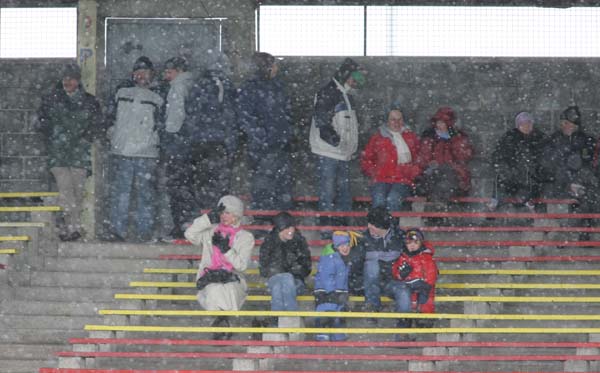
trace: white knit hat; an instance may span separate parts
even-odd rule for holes
[[[219,200],[218,205],[223,204],[225,207],[225,211],[234,215],[240,218],[244,216],[244,205],[242,201],[238,197],[231,195],[226,195]]]

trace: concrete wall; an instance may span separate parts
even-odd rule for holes
[[[489,174],[485,160],[499,135],[512,126],[515,113],[521,110],[529,110],[535,113],[543,129],[548,132],[556,128],[558,114],[566,106],[575,101],[583,110],[586,126],[594,135],[598,135],[598,114],[600,103],[597,85],[600,69],[598,61],[590,59],[508,59],[436,58],[373,58],[357,57],[357,61],[368,70],[367,86],[358,95],[362,120],[362,147],[376,127],[381,124],[383,108],[397,98],[404,104],[411,125],[420,133],[438,106],[449,105],[456,109],[460,124],[471,136],[477,148],[477,158],[474,162],[474,195],[489,195]],[[48,188],[39,136],[31,132],[30,124],[42,90],[50,86],[57,76],[58,63],[0,61],[0,189],[5,190],[38,190]],[[100,0],[98,10],[98,95],[103,102],[108,94],[103,86],[104,17],[228,17],[226,32],[228,39],[225,48],[234,66],[235,79],[238,83],[247,76],[249,58],[254,48],[254,2],[233,0],[194,2],[187,0],[166,1]],[[310,171],[312,158],[307,143],[312,98],[315,91],[331,77],[342,58],[315,58],[293,57],[282,60],[282,74],[293,100],[293,114],[296,128],[295,159],[299,184],[297,194],[313,193],[314,180]],[[365,194],[367,184],[355,165],[353,173],[355,194]]]
[[[35,112],[40,103],[41,95],[57,82],[62,63],[55,61],[48,61],[28,62],[22,61],[0,60],[0,191],[34,191],[45,190],[49,189],[44,143],[40,135],[33,131],[33,122],[35,118]]]

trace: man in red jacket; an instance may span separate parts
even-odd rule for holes
[[[423,233],[417,228],[407,230],[404,237],[405,243],[405,249],[401,255],[392,266],[392,275],[394,280],[390,285],[395,296],[395,312],[407,313],[411,311],[413,295],[416,299],[417,305],[417,310],[424,313],[433,313],[435,309],[434,304],[434,294],[438,271],[434,258],[434,248],[426,242]],[[397,323],[397,328],[407,328],[411,326],[410,319],[399,319]],[[396,340],[407,340],[407,335],[397,335]]]

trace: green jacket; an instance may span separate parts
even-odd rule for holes
[[[91,171],[91,142],[101,131],[101,110],[97,99],[92,95],[84,91],[81,86],[73,96],[69,97],[64,90],[60,81],[50,94],[42,98],[42,103],[38,111],[38,130],[45,136],[47,148],[49,168],[56,167],[69,167],[82,168]]]

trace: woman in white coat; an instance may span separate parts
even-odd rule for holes
[[[216,209],[195,219],[193,223],[185,232],[185,237],[193,244],[202,247],[202,258],[200,262],[196,279],[198,288],[197,299],[201,307],[207,310],[240,310],[247,296],[247,284],[243,273],[247,268],[254,245],[254,238],[251,233],[240,228],[240,222],[244,212],[243,202],[237,197],[229,195],[221,198]],[[227,317],[217,317],[212,326],[229,327],[229,321]],[[231,333],[214,333],[213,339],[231,339]]]

